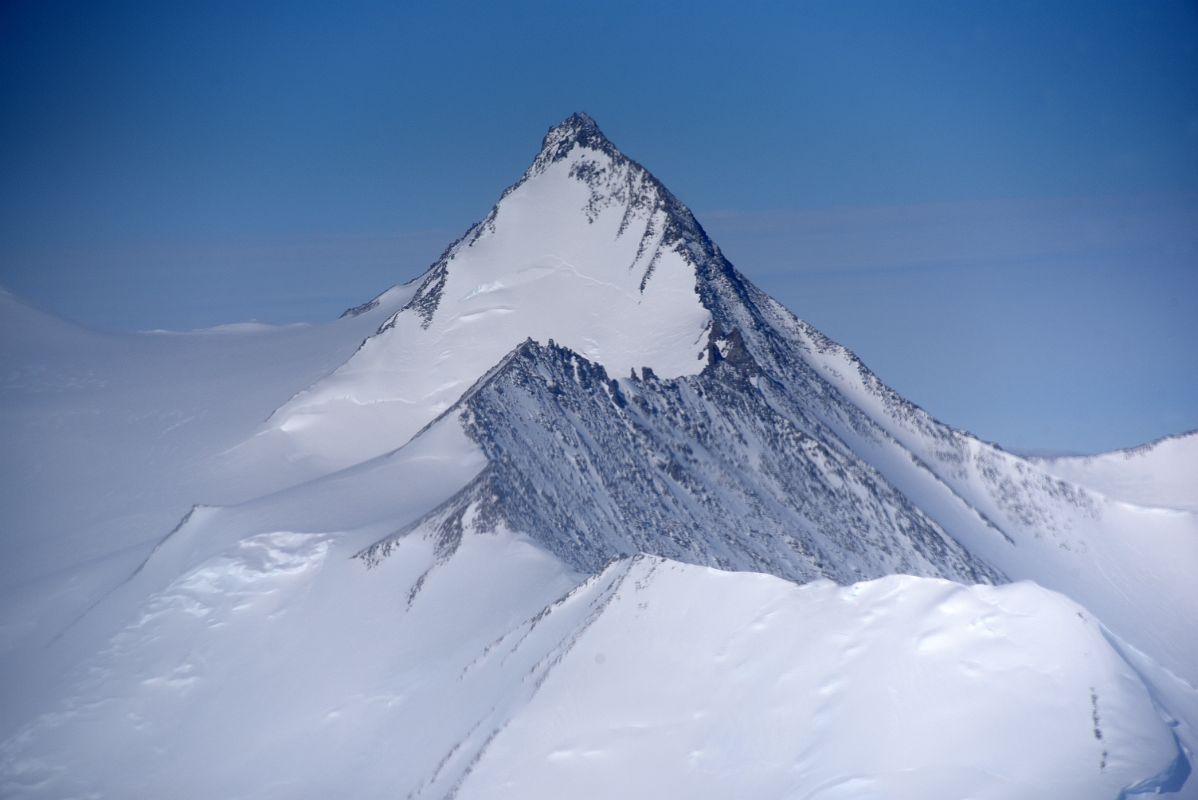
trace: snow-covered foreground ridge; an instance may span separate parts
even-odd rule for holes
[[[145,601],[138,618],[104,648],[75,691],[8,741],[3,752],[8,796],[173,796],[493,798],[628,797],[1116,797],[1129,786],[1169,788],[1182,779],[1189,764],[1139,673],[1111,647],[1100,625],[1069,600],[1028,583],[988,588],[899,575],[843,588],[825,581],[799,586],[762,574],[728,573],[650,557],[618,561],[580,585],[543,551],[506,532],[470,538],[433,581],[419,578],[436,555],[428,539],[412,540],[378,569],[363,574],[334,537],[280,532],[253,536],[183,575]]]
[[[1052,461],[1024,460],[938,422],[882,384],[850,353],[794,317],[731,266],[687,209],[643,168],[620,153],[585,114],[553,127],[527,173],[423,275],[322,326],[126,336],[92,335],[0,296],[0,443],[6,444],[0,517],[9,557],[0,567],[0,794],[7,796],[312,796],[1113,797],[1196,788],[1187,778],[1198,739],[1198,591],[1198,509],[1193,436],[1158,443],[1143,453]]]

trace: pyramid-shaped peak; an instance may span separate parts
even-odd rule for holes
[[[584,112],[575,112],[550,129],[543,141],[538,161],[555,161],[566,156],[576,145],[590,149],[604,152],[614,156],[618,153],[615,147],[603,133],[593,118]]]
[[[584,132],[593,133],[601,135],[599,128],[595,120],[588,114],[584,112],[574,112],[551,130],[571,131],[576,134]]]

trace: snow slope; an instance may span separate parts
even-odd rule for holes
[[[1097,625],[1078,607],[1031,584],[967,588],[946,582],[898,576],[842,588],[822,581],[799,588],[762,575],[730,575],[652,558],[616,565],[553,612],[570,613],[570,603],[603,607],[575,637],[526,709],[497,734],[461,783],[461,798],[594,796],[623,797],[1112,797],[1137,782],[1147,764],[1166,775],[1183,757],[1134,673],[1111,651]]]
[[[238,503],[321,474],[304,461],[262,463],[245,457],[241,447],[273,409],[302,387],[334,369],[388,313],[406,301],[403,290],[390,293],[374,314],[326,325],[195,333],[101,334],[75,327],[27,306],[0,291],[0,524],[6,557],[0,560],[0,705],[13,710],[36,700],[27,683],[52,670],[42,654],[47,643],[112,587],[129,575],[193,505]]]
[[[7,293],[0,293],[0,428],[7,453],[0,463],[7,547],[21,555],[0,565],[0,584],[10,582],[19,566],[23,579],[141,542],[155,542],[194,502],[237,502],[315,475],[298,464],[284,464],[272,473],[231,453],[299,386],[315,381],[344,361],[386,314],[406,300],[400,292],[371,315],[327,325],[177,333],[101,334],[73,326],[26,306]],[[54,500],[64,485],[71,490],[70,503]]]
[[[1167,437],[1139,447],[1091,456],[1040,458],[1032,459],[1047,471],[1061,478],[1093,489],[1111,498],[1142,506],[1198,512],[1198,430],[1184,434]]]
[[[1029,584],[969,588],[943,581],[898,576],[842,588],[825,581],[801,587],[761,574],[719,572],[646,557],[617,562],[574,589],[578,576],[521,537],[506,533],[467,536],[453,559],[422,581],[435,555],[432,537],[411,537],[393,557],[372,569],[351,558],[355,536],[277,531],[248,537],[182,571],[175,580],[145,598],[131,622],[85,663],[73,690],[0,747],[0,784],[6,797],[125,796],[254,797],[407,796],[416,798],[583,797],[1112,797],[1135,783],[1171,780],[1187,763],[1140,676],[1109,644],[1099,624],[1069,600]]]

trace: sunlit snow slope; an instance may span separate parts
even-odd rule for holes
[[[827,582],[798,586],[761,574],[725,573],[647,557],[617,562],[573,590],[578,577],[538,548],[507,532],[468,536],[454,558],[429,578],[422,577],[436,556],[429,538],[413,537],[386,563],[366,572],[344,536],[278,531],[254,536],[201,560],[144,600],[133,620],[85,665],[77,685],[0,748],[4,796],[301,797],[526,798],[593,797],[1113,798],[1128,786],[1171,787],[1188,763],[1139,674],[1109,644],[1099,624],[1072,602],[1030,584],[969,588],[943,581],[897,577],[842,588]]]

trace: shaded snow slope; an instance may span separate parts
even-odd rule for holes
[[[2,708],[32,699],[27,686],[13,675],[40,672],[42,648],[72,620],[132,571],[195,503],[238,503],[321,474],[308,461],[273,461],[267,470],[240,447],[279,403],[342,363],[389,312],[406,301],[402,292],[391,294],[373,314],[332,324],[239,332],[100,334],[74,326],[27,307],[8,294],[0,294],[0,518],[5,556],[0,562],[0,698]]]
[[[238,457],[235,450],[284,398],[338,366],[386,312],[328,325],[184,333],[102,334],[76,327],[33,310],[6,294],[0,297],[0,431],[4,445],[1,513],[9,556],[0,567],[0,586],[14,579],[15,560],[24,579],[137,543],[157,540],[193,502],[237,502],[315,475],[298,464],[275,464],[272,472]]]
[[[103,595],[42,648],[37,674],[16,676],[24,692],[9,709],[26,706],[29,697],[56,696],[52,687],[62,671],[85,661],[109,637],[143,613],[140,608],[146,598],[162,592],[181,575],[188,574],[225,552],[237,551],[245,542],[282,532],[303,538],[312,533],[335,539],[352,554],[418,519],[472,480],[486,466],[483,454],[465,435],[457,418],[449,417],[395,453],[382,456],[352,468],[233,506],[198,506],[192,509],[131,573]]]
[[[1139,447],[1091,456],[1040,458],[1031,459],[1045,470],[1066,480],[1089,487],[1111,498],[1142,506],[1185,510],[1198,513],[1198,431],[1167,437]]]
[[[54,706],[0,745],[0,786],[5,797],[122,796],[253,797],[406,796],[415,798],[660,797],[1106,797],[1166,771],[1180,752],[1140,676],[1109,645],[1099,624],[1073,602],[1029,584],[969,588],[943,581],[898,576],[842,588],[824,581],[800,587],[765,575],[721,572],[648,557],[617,562],[584,583],[558,560],[509,532],[466,536],[452,559],[426,574],[436,556],[433,536],[408,536],[394,556],[370,570],[350,555],[353,535],[281,530],[250,535],[198,560],[143,600],[128,624],[82,666]]]
[[[619,375],[647,365],[666,377],[694,373],[702,368],[709,314],[700,301],[692,258],[674,229],[677,201],[640,166],[621,155],[585,116],[575,115],[548,133],[538,157],[520,181],[508,189],[487,218],[469,229],[424,276],[414,297],[332,375],[296,397],[273,416],[267,430],[299,452],[321,456],[340,466],[395,448],[457,400],[481,374],[527,337],[558,340]]]

